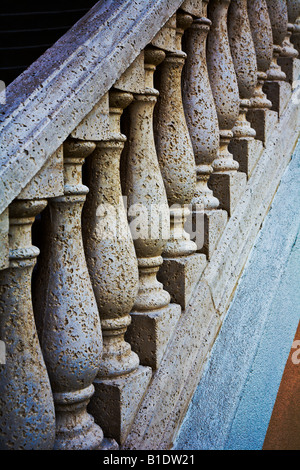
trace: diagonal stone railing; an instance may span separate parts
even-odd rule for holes
[[[269,0],[247,2],[243,0],[135,0],[103,1],[96,5],[1,94],[0,143],[0,338],[5,354],[0,363],[0,449],[170,449],[215,340],[256,235],[267,212],[299,135],[299,58],[291,44],[300,12],[295,2],[278,1],[271,12]]]

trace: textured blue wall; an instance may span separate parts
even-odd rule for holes
[[[176,440],[174,449],[233,449],[254,450],[262,447],[286,361],[289,354],[300,317],[300,248],[300,237],[299,233],[300,219],[300,144],[299,142],[291,162],[286,171],[276,194],[271,208],[253,248],[220,332]]]

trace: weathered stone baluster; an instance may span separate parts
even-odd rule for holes
[[[246,184],[246,174],[237,171],[240,166],[228,150],[228,146],[233,136],[232,130],[238,118],[239,114],[240,103],[238,85],[230,50],[228,35],[227,23],[228,9],[230,4],[230,0],[211,0],[208,6],[208,16],[212,22],[212,26],[208,35],[207,46],[208,53],[207,58],[207,63],[211,86],[215,102],[218,118],[220,133],[220,143],[219,154],[212,164],[214,171],[209,180],[209,186],[213,191],[220,203],[220,207],[226,210],[230,216]]]
[[[39,317],[42,321],[41,336],[41,344],[52,387],[56,412],[56,434],[55,449],[94,449],[105,448],[108,444],[104,443],[102,430],[87,412],[87,405],[94,392],[93,381],[99,369],[102,350],[102,338],[99,315],[84,255],[81,230],[81,211],[89,188],[81,184],[81,168],[85,158],[95,149],[95,144],[90,142],[82,142],[70,139],[64,143],[64,195],[53,199],[49,202],[50,210],[50,223],[48,229],[48,253],[47,262],[40,266],[40,275],[43,281],[39,295],[41,296]]]
[[[256,55],[251,32],[249,20],[247,12],[247,0],[232,0],[229,8],[228,19],[228,29],[229,39],[232,57],[237,77],[241,101],[239,117],[232,131],[233,135],[229,148],[237,162],[238,160],[240,170],[246,173],[249,177],[263,148],[262,144],[259,140],[255,140],[256,133],[247,120],[246,115],[250,104],[250,100],[254,93],[257,82],[257,68]]]
[[[36,216],[47,206],[47,198],[63,193],[63,177],[62,150],[58,149],[39,172],[22,191],[9,207],[9,264],[4,270],[0,271],[0,339],[5,345],[5,364],[0,364],[0,448],[10,450],[53,449],[55,434],[55,416],[53,398],[49,379],[37,334],[32,301],[32,274],[34,265],[39,254],[39,249],[32,245],[32,226]]]
[[[300,14],[300,2],[297,0],[287,0],[288,18],[288,31],[282,45],[282,50],[279,58],[278,59],[278,63],[286,75],[288,82],[292,85],[299,78],[300,74],[300,59],[298,58],[299,54],[298,50],[296,49],[290,39],[297,29],[297,25],[296,24],[297,18]],[[298,26],[299,31],[300,31],[300,27]]]
[[[170,303],[170,294],[163,289],[163,285],[158,281],[156,275],[163,261],[162,254],[169,237],[169,209],[163,181],[160,171],[155,147],[153,131],[153,110],[157,100],[158,92],[153,86],[153,75],[156,67],[165,58],[165,53],[161,50],[150,47],[145,50],[145,94],[134,94],[134,100],[130,106],[130,133],[129,138],[126,187],[126,193],[128,200],[128,216],[138,259],[139,273],[139,291],[131,314],[132,322],[127,331],[127,338],[133,349],[139,355],[141,363],[156,368],[159,364],[171,334],[180,315],[181,309],[179,305]]]
[[[299,53],[300,55],[300,5],[299,0],[287,0],[288,13],[288,17],[290,22],[293,26],[292,36],[291,39],[292,43]]]
[[[217,114],[208,75],[206,56],[206,42],[211,23],[207,16],[207,7],[208,1],[204,1],[202,9],[198,9],[198,17],[184,34],[184,47],[187,57],[183,72],[183,102],[186,119],[193,147],[195,159],[197,180],[195,193],[192,201],[194,221],[199,215],[200,211],[204,212],[204,233],[203,246],[199,245],[198,250],[206,254],[209,260],[213,252],[219,237],[227,221],[227,212],[218,208],[219,202],[207,184],[212,171],[212,163],[217,156],[219,148],[219,131]]]
[[[159,67],[159,94],[154,116],[154,131],[157,154],[170,208],[170,237],[163,252],[164,262],[158,273],[158,277],[170,294],[173,301],[185,308],[195,285],[205,265],[205,255],[195,254],[197,248],[196,243],[190,239],[190,235],[185,231],[184,226],[187,217],[190,213],[190,205],[195,192],[196,180],[196,170],[193,149],[183,109],[181,89],[181,77],[186,55],[181,49],[181,40],[185,29],[194,21],[191,15],[181,12],[177,13],[176,52],[167,52],[165,59]]]
[[[100,315],[103,338],[103,354],[98,374],[94,382],[95,392],[89,404],[88,409],[107,436],[112,437],[122,444],[125,439],[139,404],[149,383],[152,373],[151,368],[139,366],[139,359],[124,338],[127,327],[131,323],[130,313],[138,291],[138,269],[136,256],[122,196],[120,181],[120,158],[126,137],[120,133],[120,118],[124,108],[130,104],[133,98],[133,94],[115,90],[111,90],[109,97],[110,134],[109,139],[96,142],[96,149],[87,161],[86,170],[87,177],[86,181],[90,190],[83,211],[84,243],[88,267]]]
[[[273,54],[273,42],[272,29],[267,7],[266,0],[253,0],[248,3],[248,14],[256,55],[258,74],[257,86],[250,101],[250,108],[247,114],[247,118],[256,132],[256,138],[260,140],[265,144],[278,119],[278,115],[276,111],[271,110],[272,106],[272,102],[268,100],[263,90],[264,83],[267,77],[266,73],[271,65]]]
[[[55,419],[53,401],[48,375],[42,355],[36,329],[33,312],[31,296],[31,281],[32,271],[40,250],[31,244],[31,227],[35,217],[45,208],[47,200],[15,200],[9,207],[10,224],[9,231],[9,267],[0,272],[0,339],[5,343],[5,363],[0,365],[0,449],[5,450],[48,450],[53,448],[55,433]]]
[[[281,116],[289,100],[291,93],[291,85],[285,80],[287,79],[286,75],[278,64],[278,58],[282,51],[282,44],[287,34],[288,22],[288,18],[286,0],[267,0],[268,11],[272,27],[273,41],[273,56],[270,68],[267,72],[267,77],[263,89],[272,103],[272,109],[278,112],[279,117]]]

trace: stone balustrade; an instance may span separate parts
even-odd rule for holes
[[[297,1],[271,0],[190,0],[170,2],[150,0],[147,10],[144,2],[119,2],[114,8],[101,1],[81,23],[86,26],[78,45],[69,41],[80,29],[80,22],[22,76],[9,86],[1,124],[3,161],[0,218],[0,340],[6,344],[6,358],[0,365],[0,449],[117,449],[122,446],[134,448],[132,437],[143,403],[162,369],[168,382],[169,347],[193,304],[194,291],[207,288],[201,280],[212,260],[221,256],[218,246],[249,186],[274,130],[289,105],[293,83],[299,75],[298,42],[299,10]],[[40,82],[34,83],[29,75],[40,67]],[[56,48],[62,48],[61,64],[54,59]],[[77,80],[67,82],[70,73],[77,74]],[[107,33],[116,40],[113,45],[106,38]]]

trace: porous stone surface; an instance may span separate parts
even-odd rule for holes
[[[146,313],[133,311],[131,313],[132,321],[128,329],[125,337],[139,357],[142,365],[149,366],[155,370],[159,367],[164,354],[166,352],[168,344],[172,336],[176,329],[176,326],[181,314],[181,309],[180,305],[170,303],[169,305],[163,308],[150,311]]]
[[[187,307],[194,289],[197,284],[206,265],[206,255],[195,253],[189,256],[173,258],[164,258],[164,261],[158,273],[158,280],[162,282],[165,288],[169,293],[171,297],[171,301],[180,305],[183,310]]]

